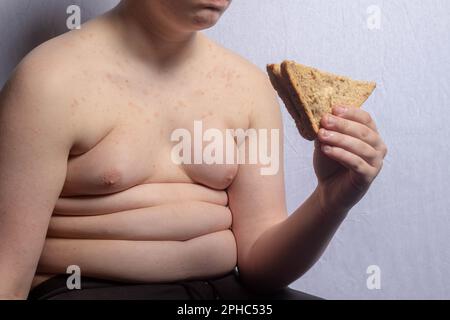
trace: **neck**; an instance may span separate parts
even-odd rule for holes
[[[180,30],[172,23],[168,21],[158,12],[143,8],[137,1],[123,1],[111,12],[115,18],[126,42],[127,50],[131,50],[137,55],[148,61],[149,60],[159,63],[161,66],[165,65],[169,66],[185,60],[190,56],[195,48],[198,41],[197,32]]]

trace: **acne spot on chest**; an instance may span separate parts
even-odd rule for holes
[[[205,119],[209,117],[211,117],[215,114],[211,111],[208,112],[203,114],[202,115],[201,119]]]
[[[206,93],[202,90],[195,90],[194,93],[194,95],[200,96],[204,96],[205,94]]]
[[[138,112],[141,113],[143,112],[142,108],[138,105],[130,101],[128,104],[129,107]]]
[[[183,109],[187,107],[187,106],[183,101],[179,100],[175,105],[174,109],[176,110],[174,111],[178,111],[179,109]]]
[[[79,101],[76,99],[75,98],[72,102],[71,106],[73,110],[74,109],[77,108],[79,105]]]

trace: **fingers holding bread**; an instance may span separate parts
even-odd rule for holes
[[[359,122],[354,121],[342,118],[331,114],[326,114],[321,120],[321,127],[331,132],[335,132],[355,138],[362,141],[371,146],[375,147],[379,145],[379,138],[378,133],[369,127]]]
[[[321,150],[330,158],[336,161],[348,169],[357,174],[359,178],[364,180],[363,183],[364,184],[370,183],[377,176],[379,169],[372,166],[361,157],[351,152],[339,147],[322,144]]]
[[[381,152],[382,158],[386,157],[388,151],[386,146],[380,136],[375,122],[370,114],[366,111],[362,109],[358,108],[354,108],[342,106],[335,106],[332,111],[333,115],[349,120],[359,123],[366,126],[375,132],[375,138],[371,139],[372,145],[377,151]]]
[[[360,123],[367,126],[376,132],[379,132],[374,121],[369,113],[363,109],[345,106],[334,106],[332,110],[332,114],[340,117]]]
[[[377,150],[367,143],[361,140],[354,137],[337,132],[327,130],[323,128],[319,131],[318,139],[322,144],[340,148],[352,153],[356,155],[361,158],[373,167],[379,166],[380,158]]]

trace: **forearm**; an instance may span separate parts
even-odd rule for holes
[[[0,276],[0,300],[26,300],[30,289],[32,278],[33,270],[26,274],[17,269],[7,268],[2,268],[5,266],[0,266],[1,273]]]
[[[0,276],[1,285],[0,283],[0,300],[23,300],[27,299],[29,289],[21,283],[13,280],[15,279],[10,279],[12,274],[13,277],[15,273],[9,272]]]
[[[48,219],[33,219],[28,216],[22,220],[13,215],[9,215],[3,214],[0,218],[0,295],[1,299],[26,299],[28,295],[45,239],[45,229],[48,224]],[[22,213],[22,210],[17,211]]]
[[[316,189],[306,201],[291,215],[287,219],[265,231],[255,242],[248,254],[248,266],[240,271],[243,282],[253,289],[260,291],[273,291],[285,287],[303,275],[319,258],[348,212],[324,212],[319,201],[319,189]]]
[[[36,269],[41,249],[39,244],[44,242],[39,240],[35,241],[34,245],[30,244],[26,247],[16,245],[14,248],[5,246],[0,244],[0,300],[22,300],[27,298]],[[5,242],[7,242],[5,239],[1,239]]]

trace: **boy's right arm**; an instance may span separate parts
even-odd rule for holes
[[[73,116],[65,105],[61,81],[54,72],[47,72],[45,63],[28,63],[21,65],[0,94],[0,299],[25,299],[29,291],[43,247],[50,218],[65,181],[68,156],[72,147],[75,135]]]

